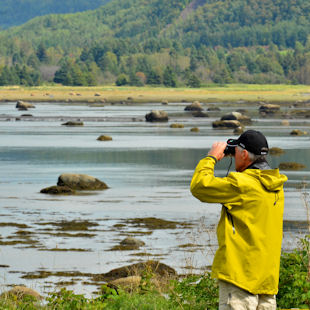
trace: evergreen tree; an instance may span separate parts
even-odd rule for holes
[[[155,85],[160,85],[162,83],[162,79],[160,73],[155,70],[151,69],[149,73],[148,72],[146,84]]]
[[[191,74],[187,82],[187,86],[191,87],[192,88],[199,88],[201,86],[201,82],[196,75],[192,74],[192,76]]]
[[[45,45],[42,43],[40,43],[36,52],[36,55],[40,62],[47,62],[48,60],[48,58]]]
[[[163,84],[167,87],[175,87],[177,86],[177,82],[175,74],[170,66],[167,66],[164,71],[163,78]]]

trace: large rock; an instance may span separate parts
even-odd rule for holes
[[[34,108],[36,107],[32,104],[27,102],[22,101],[18,101],[16,105],[16,109],[17,108],[21,110],[27,110],[29,108]]]
[[[96,139],[99,141],[112,141],[112,137],[107,135],[101,135]]]
[[[8,298],[12,297],[13,298],[18,300],[22,300],[25,296],[31,296],[36,299],[39,300],[43,298],[39,293],[32,289],[28,288],[24,286],[15,286],[10,290],[1,294],[1,297]]]
[[[106,184],[98,179],[88,175],[82,174],[71,174],[67,173],[65,174],[61,174],[58,179],[57,185],[60,186],[67,186],[73,189],[78,190],[101,190],[109,188]]]
[[[139,246],[143,246],[146,244],[143,241],[132,237],[128,237],[124,239],[119,243],[122,245],[127,245],[141,247]]]
[[[235,120],[217,120],[212,123],[212,127],[214,128],[227,129],[232,129],[240,127],[242,127],[241,123],[239,121]]]
[[[46,188],[45,188],[40,191],[40,193],[56,195],[66,195],[75,194],[75,190],[67,186],[51,186]]]
[[[160,110],[154,110],[149,113],[145,115],[145,117],[146,121],[151,122],[167,122],[168,120],[168,116],[167,112]]]
[[[279,112],[280,108],[280,105],[274,104],[262,104],[259,108],[259,112],[262,114],[273,114],[277,112]]]
[[[244,124],[250,124],[251,122],[251,118],[248,116],[242,114],[242,113],[234,111],[221,117],[221,120],[238,120],[238,121],[243,123]]]
[[[198,101],[194,101],[193,103],[187,106],[186,106],[184,110],[187,111],[202,111],[203,109],[203,108],[199,102]]]
[[[159,262],[150,260],[151,261],[142,262],[130,265],[125,266],[120,268],[114,269],[104,274],[99,274],[94,276],[94,281],[112,281],[116,279],[124,278],[132,276],[141,276],[143,273],[148,272],[160,277],[174,278],[178,275],[175,270],[169,266]]]
[[[290,135],[296,136],[300,136],[308,134],[307,133],[306,131],[302,131],[298,129],[293,129],[290,133]]]

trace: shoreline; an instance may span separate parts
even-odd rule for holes
[[[202,103],[260,103],[275,103],[290,104],[298,102],[302,102],[306,103],[310,102],[310,86],[304,85],[250,85],[233,84],[222,86],[213,86],[201,88],[175,88],[153,87],[127,87],[105,86],[83,87],[57,86],[44,86],[32,87],[12,86],[0,87],[0,102],[14,102],[19,100],[31,102],[75,103],[113,104],[118,103],[164,103],[189,102],[198,101]]]

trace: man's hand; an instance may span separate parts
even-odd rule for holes
[[[227,145],[227,143],[225,142],[214,142],[212,146],[210,152],[209,150],[208,155],[213,156],[219,161],[224,157],[224,151]]]

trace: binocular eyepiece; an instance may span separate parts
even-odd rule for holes
[[[234,156],[235,154],[235,146],[233,146],[227,145],[224,151],[224,156]]]

